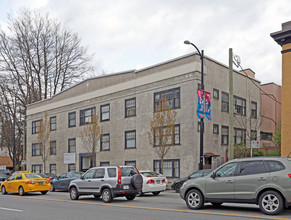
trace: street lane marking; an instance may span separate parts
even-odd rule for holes
[[[0,207],[1,210],[13,211],[17,212],[21,212],[24,210],[12,209],[8,208]]]
[[[77,200],[79,201],[67,200],[53,199],[45,198],[27,197],[29,196],[22,197],[10,195],[0,195],[0,196],[11,197],[19,198],[24,199],[32,199],[50,201],[65,202],[69,203],[86,204],[94,205],[107,206],[115,207],[130,208],[140,209],[149,210],[165,211],[180,212],[188,213],[207,214],[212,215],[229,216],[240,217],[255,218],[262,219],[283,220],[291,220],[290,218],[284,218],[272,216],[261,216],[249,215],[237,214],[227,213],[211,212],[207,211],[187,210],[171,209],[163,208],[145,207],[137,206],[133,206],[116,204],[112,204],[95,202],[89,202],[83,201]]]

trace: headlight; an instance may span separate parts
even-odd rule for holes
[[[188,181],[185,181],[182,186],[181,188],[184,188],[188,183]]]

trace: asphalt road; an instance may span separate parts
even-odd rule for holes
[[[157,196],[151,194],[147,194],[132,201],[128,201],[124,198],[115,198],[112,203],[103,203],[101,199],[96,199],[92,196],[87,196],[81,197],[76,201],[72,201],[67,192],[49,192],[46,196],[39,193],[31,193],[21,197],[16,194],[0,195],[0,220],[44,220],[48,219],[59,220],[78,220],[97,219],[128,220],[132,219],[145,220],[150,220],[155,219],[162,220],[183,219],[208,220],[259,219],[280,219],[282,220],[291,219],[291,208],[284,211],[281,215],[273,216],[269,216],[262,214],[257,206],[253,205],[231,204],[224,204],[220,207],[216,208],[207,203],[204,208],[196,211],[188,209],[184,201],[180,198],[178,194],[173,191],[166,191]]]

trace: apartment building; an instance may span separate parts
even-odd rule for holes
[[[27,169],[38,172],[44,172],[41,157],[40,145],[37,141],[38,126],[46,112],[51,123],[50,152],[45,172],[53,172],[59,174],[70,170],[83,171],[94,165],[134,165],[139,169],[153,170],[160,171],[161,162],[153,147],[149,142],[148,135],[150,128],[150,122],[153,118],[154,106],[159,100],[162,94],[166,96],[173,109],[177,111],[174,143],[164,160],[163,170],[165,175],[171,178],[183,177],[198,169],[200,140],[199,129],[199,120],[196,113],[198,102],[197,90],[200,86],[201,79],[200,66],[200,56],[196,53],[190,54],[137,70],[132,70],[88,79],[48,99],[27,106]],[[229,95],[228,90],[229,68],[209,57],[205,57],[204,68],[204,77],[205,91],[211,92],[211,121],[205,119],[204,141],[205,165],[214,168],[225,162],[225,157],[229,136],[228,126],[229,114]],[[234,124],[235,144],[243,143],[250,144],[249,134],[255,135],[260,134],[259,128],[254,127],[254,123],[248,123],[258,119],[260,104],[260,91],[257,86],[261,83],[253,78],[253,84],[244,73],[234,71],[234,103],[235,117]],[[90,123],[91,116],[97,113],[100,117],[100,125],[104,133],[99,144],[99,152],[95,155],[97,164],[90,164],[90,156],[83,146],[80,136],[81,129],[86,123]],[[73,158],[67,159],[68,153],[72,153]]]

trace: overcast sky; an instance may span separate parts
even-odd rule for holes
[[[204,50],[205,55],[222,63],[228,65],[228,54],[229,48],[233,48],[234,54],[239,55],[242,67],[252,69],[256,74],[256,78],[263,83],[274,82],[280,85],[282,80],[281,57],[281,47],[270,37],[270,33],[281,31],[281,24],[291,20],[291,0],[0,0],[0,26],[6,26],[8,14],[14,15],[20,8],[39,9],[64,22],[81,37],[83,45],[88,46],[89,53],[94,54],[94,65],[96,69],[96,74],[118,72],[133,69],[138,69],[149,66],[193,52],[194,48],[183,43],[186,39],[194,43],[200,50]]]

